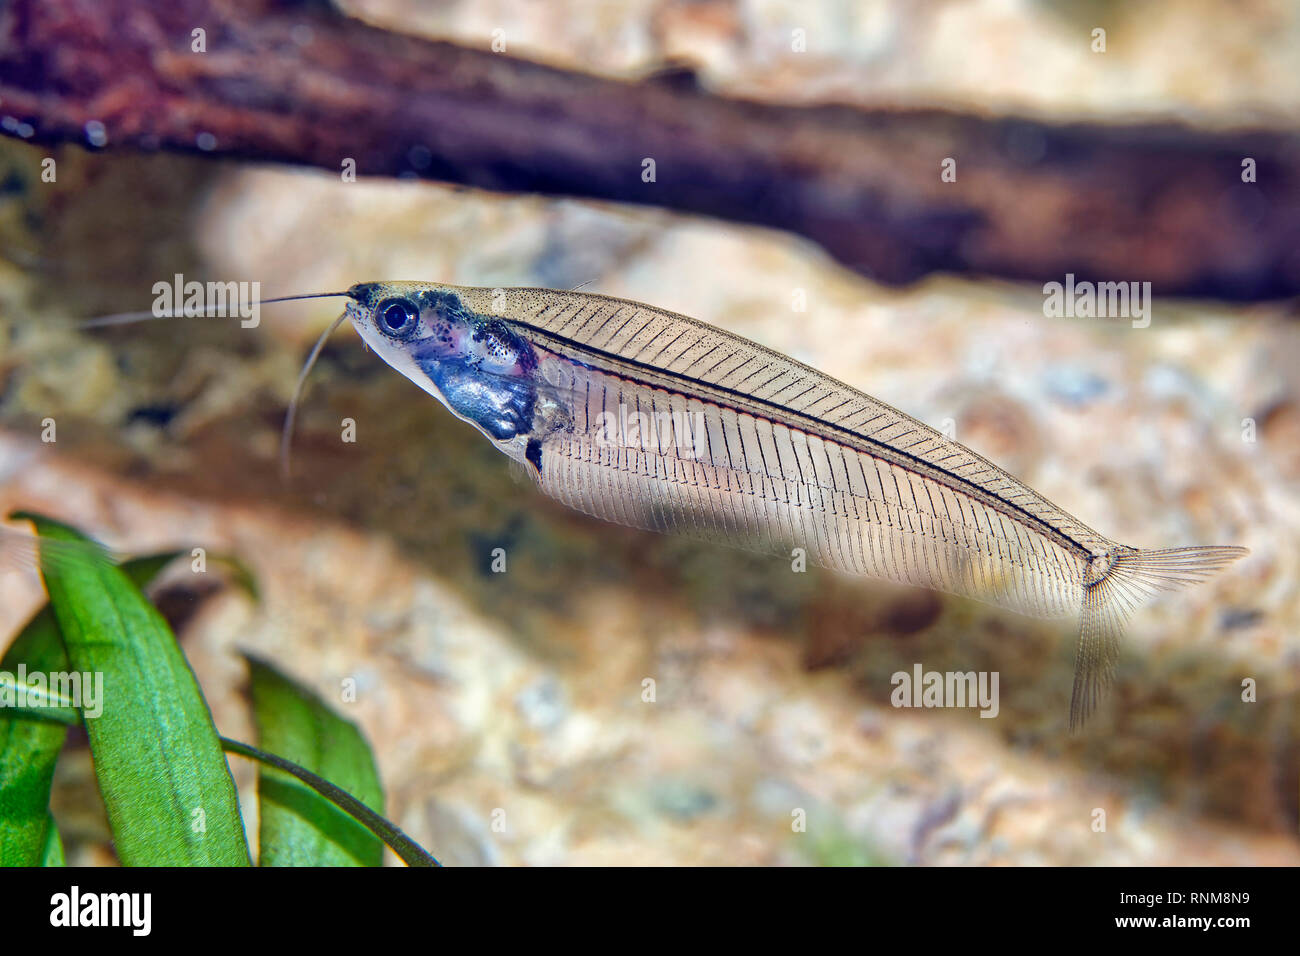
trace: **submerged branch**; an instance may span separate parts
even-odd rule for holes
[[[1287,132],[1203,132],[1179,126],[1053,125],[1025,119],[976,117],[939,111],[780,106],[720,98],[685,82],[626,82],[566,71],[502,55],[385,32],[339,14],[323,3],[286,0],[183,0],[146,4],[124,0],[10,0],[0,8],[0,107],[6,134],[45,144],[76,142],[97,148],[189,151],[314,166],[338,173],[352,159],[358,175],[413,176],[501,191],[527,191],[651,205],[787,230],[814,240],[845,265],[882,282],[905,283],[938,270],[1046,282],[1065,278],[1150,281],[1156,294],[1200,294],[1234,300],[1300,294],[1300,135]],[[1242,161],[1254,159],[1258,182],[1242,183]],[[206,30],[206,53],[191,51],[193,29]],[[956,182],[941,181],[941,163],[956,159]],[[646,159],[654,161],[654,182],[643,181]]]

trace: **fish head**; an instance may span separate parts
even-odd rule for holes
[[[370,348],[389,365],[443,403],[454,415],[472,424],[497,444],[526,438],[531,430],[537,398],[536,359],[532,346],[499,318],[474,312],[455,287],[423,282],[377,282],[357,284],[348,290],[347,318]]]

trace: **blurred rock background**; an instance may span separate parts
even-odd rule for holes
[[[365,179],[188,158],[57,150],[58,183],[40,182],[41,149],[3,141],[0,161],[0,506],[53,513],[125,551],[195,545],[236,552],[256,570],[264,600],[198,586],[183,572],[164,585],[173,605],[191,608],[180,636],[225,734],[250,737],[238,647],[256,650],[337,703],[373,741],[394,819],[449,864],[1158,864],[1297,864],[1300,620],[1300,343],[1294,303],[1236,306],[1157,299],[1150,328],[1097,319],[1045,319],[1040,288],[948,277],[888,290],[835,266],[816,247],[784,235],[650,210]],[[334,290],[368,278],[419,278],[478,285],[585,286],[694,315],[792,355],[954,434],[1096,528],[1133,545],[1244,544],[1252,556],[1210,584],[1159,602],[1134,621],[1116,686],[1083,735],[1064,734],[1074,654],[1072,625],[1018,617],[946,596],[790,569],[789,562],[605,526],[542,499],[484,441],[340,331],[318,364],[297,434],[293,480],[280,482],[274,457],[286,401],[311,339],[336,314],[327,302],[267,307],[256,330],[212,319],[157,322],[88,334],[69,327],[77,317],[150,306],[153,283],[172,277],[262,281],[264,295]],[[1300,13],[1286,3],[1217,3],[950,2],[838,3],[451,3],[357,0],[342,5],[382,26],[484,46],[503,28],[512,54],[631,77],[686,60],[710,88],[779,101],[934,104],[975,111],[1109,119],[1175,115],[1215,129],[1260,120],[1293,129],[1300,100]],[[1001,712],[894,710],[889,675],[919,662],[928,670],[1000,671]],[[74,863],[111,860],[84,744],[74,743],[56,781],[56,812]],[[12,633],[42,599],[35,579],[0,578],[0,634]],[[1104,70],[1086,45],[1097,22],[1110,30]],[[808,30],[808,53],[788,53],[792,28]],[[508,552],[507,574],[489,571],[494,547]],[[339,441],[343,417],[357,421],[357,443]],[[58,442],[40,442],[42,419],[57,420]],[[1244,679],[1258,682],[1258,702],[1241,701]],[[806,811],[808,832],[791,832],[792,811]],[[341,703],[340,684],[351,677],[359,699]]]

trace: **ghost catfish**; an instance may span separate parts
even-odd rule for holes
[[[527,288],[493,289],[420,282],[368,282],[334,294],[349,299],[343,314],[318,340],[303,368],[285,425],[282,450],[284,465],[302,386],[328,335],[347,319],[377,355],[526,467],[542,491],[576,510],[616,523],[649,530],[678,532],[781,554],[802,547],[812,561],[834,569],[963,595],[1034,616],[1081,616],[1069,726],[1081,726],[1114,672],[1124,623],[1137,606],[1157,593],[1199,582],[1246,554],[1244,547],[1216,546],[1144,550],[1120,544],[1100,534],[975,452],[903,413],[810,367],[707,323],[640,303],[589,293]],[[631,416],[669,423],[667,428],[609,428]]]

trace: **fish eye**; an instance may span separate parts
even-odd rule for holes
[[[410,334],[416,327],[418,320],[418,311],[410,301],[402,298],[392,298],[381,301],[374,311],[381,331],[394,336],[404,336]]]

